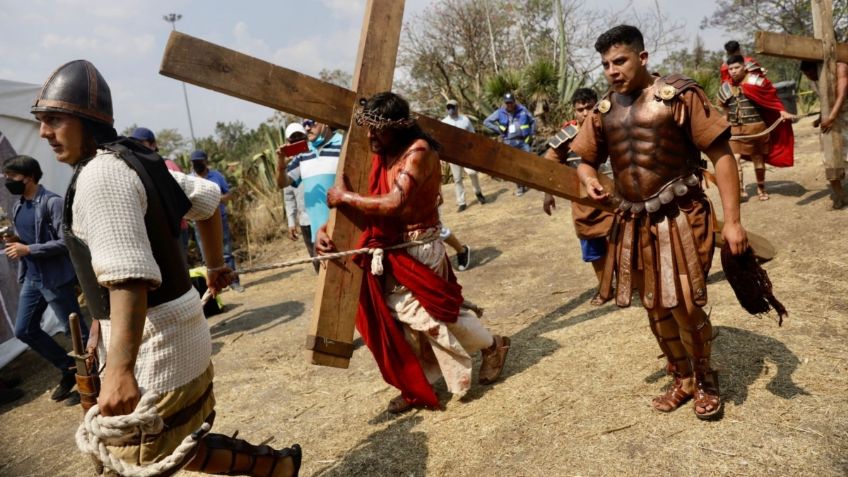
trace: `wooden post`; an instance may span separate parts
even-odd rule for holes
[[[353,256],[345,259],[327,262],[320,275],[307,344],[311,363],[346,368],[353,350],[352,340],[362,278],[362,269],[353,262]],[[353,87],[356,92],[356,98],[365,98],[379,92],[391,90],[400,36],[404,6],[404,0],[369,0],[366,6],[365,19],[363,24],[356,67],[353,77]],[[352,190],[363,194],[367,189],[370,166],[370,150],[366,130],[355,125],[350,114],[347,137],[339,160],[337,180],[342,180],[342,174],[349,179]],[[355,247],[364,225],[363,219],[352,212],[340,213],[338,209],[332,209],[328,223],[328,231],[339,250],[348,250]]]
[[[833,26],[832,7],[832,0],[811,0],[814,33],[815,37],[821,39],[823,58],[819,71],[819,79],[818,83],[822,118],[830,112],[836,97],[836,61],[835,50],[836,44]],[[835,121],[829,133],[820,135],[825,161],[826,178],[830,181],[841,181],[845,175],[841,128],[840,121]]]

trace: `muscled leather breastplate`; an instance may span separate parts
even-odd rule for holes
[[[631,202],[642,201],[654,195],[662,186],[679,177],[690,174],[696,170],[700,157],[700,153],[688,136],[685,130],[677,125],[673,112],[674,103],[680,100],[675,92],[673,97],[667,90],[658,91],[661,81],[657,80],[654,85],[644,90],[635,98],[614,93],[604,102],[606,111],[600,110],[618,195]],[[661,100],[660,95],[670,98]],[[675,89],[668,84],[663,87]]]
[[[105,146],[128,164],[139,176],[145,188],[148,204],[144,219],[148,237],[155,260],[161,272],[162,282],[158,288],[147,293],[148,308],[176,299],[186,293],[191,287],[186,265],[178,242],[179,220],[190,208],[191,204],[169,172],[161,158],[149,157],[130,149],[134,145],[123,139],[121,142]],[[66,245],[89,309],[93,319],[110,319],[109,290],[98,283],[91,261],[91,253],[87,244],[74,234],[72,229],[73,217],[72,207],[74,202],[77,178],[88,161],[77,165],[66,195],[63,224]]]
[[[755,104],[743,94],[740,86],[734,86],[729,83],[722,83],[718,95],[721,102],[726,106],[728,122],[733,126],[738,126],[748,124],[761,123],[763,120]]]

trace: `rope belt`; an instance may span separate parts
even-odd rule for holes
[[[140,443],[145,434],[159,434],[164,428],[164,423],[155,406],[160,397],[157,393],[148,392],[143,394],[135,409],[131,414],[116,416],[101,416],[98,404],[92,406],[86,414],[76,433],[76,442],[79,449],[84,453],[92,455],[106,467],[125,477],[151,477],[163,474],[182,465],[201,439],[212,427],[205,421],[199,430],[185,437],[172,454],[161,461],[143,466],[128,463],[112,455],[106,444],[116,446]]]

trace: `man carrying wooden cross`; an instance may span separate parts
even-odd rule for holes
[[[351,208],[367,216],[367,225],[357,247],[382,248],[408,241],[425,242],[405,249],[385,250],[386,272],[383,276],[364,273],[356,326],[375,358],[385,380],[400,390],[401,395],[391,400],[387,411],[397,413],[416,407],[441,408],[440,403],[430,383],[443,376],[450,392],[462,396],[471,386],[472,362],[471,354],[481,349],[483,358],[478,380],[482,384],[492,383],[500,376],[510,345],[509,338],[491,334],[464,303],[461,291],[446,255],[443,241],[439,240],[440,226],[437,207],[440,201],[441,174],[437,142],[422,130],[410,116],[409,104],[398,95],[386,91],[370,98],[356,116],[356,124],[368,128],[369,147],[373,153],[367,197],[350,191],[346,185],[338,185],[328,190],[328,205]],[[316,249],[321,255],[332,252],[336,249],[324,226],[318,233]],[[367,255],[359,259],[360,266],[367,265]]]
[[[842,138],[839,157],[839,161],[848,160],[848,100],[848,63],[837,61],[835,80],[831,82],[835,85],[835,98],[829,112],[821,114],[818,124],[823,135],[830,133],[835,123],[839,123],[839,128]],[[819,63],[811,61],[801,61],[800,70],[813,84],[815,90],[820,94],[819,87]],[[843,206],[844,202],[841,179],[830,181],[834,192],[834,208],[838,209]]]
[[[694,398],[694,411],[699,420],[719,417],[722,408],[717,376],[710,365],[712,329],[709,318],[702,308],[706,303],[706,275],[711,263],[714,245],[712,208],[700,185],[700,154],[703,150],[714,164],[725,220],[722,235],[733,254],[741,254],[748,248],[747,235],[740,221],[738,178],[734,157],[728,145],[729,125],[712,107],[697,83],[680,75],[652,76],[647,69],[648,56],[641,33],[635,26],[619,25],[602,34],[594,46],[601,55],[604,73],[612,89],[599,103],[581,128],[571,147],[582,159],[578,173],[590,196],[599,201],[610,199],[612,191],[606,191],[598,180],[597,169],[609,155],[615,180],[615,193],[622,198],[613,226],[600,292],[601,298],[610,298],[613,275],[617,277],[616,303],[620,306],[630,306],[632,288],[639,289],[643,305],[647,309],[651,328],[668,363],[666,368],[675,380],[666,393],[652,400],[653,408],[668,413]]]

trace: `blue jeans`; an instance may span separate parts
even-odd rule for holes
[[[228,223],[228,215],[222,215],[223,257],[226,265],[235,272],[236,270],[236,266],[234,257],[232,253],[231,235]],[[206,259],[203,250],[202,242],[198,228],[195,226],[195,238],[203,260],[204,264],[206,263]],[[233,283],[239,283],[238,277]]]
[[[50,336],[42,330],[40,324],[42,315],[48,304],[64,325],[67,331],[69,324],[68,318],[70,313],[76,313],[81,316],[80,323],[84,344],[88,341],[88,328],[82,317],[79,305],[77,300],[74,280],[56,288],[50,289],[42,287],[40,280],[33,280],[26,278],[21,288],[15,326],[15,336],[63,372],[74,366],[75,362],[59,344]]]

